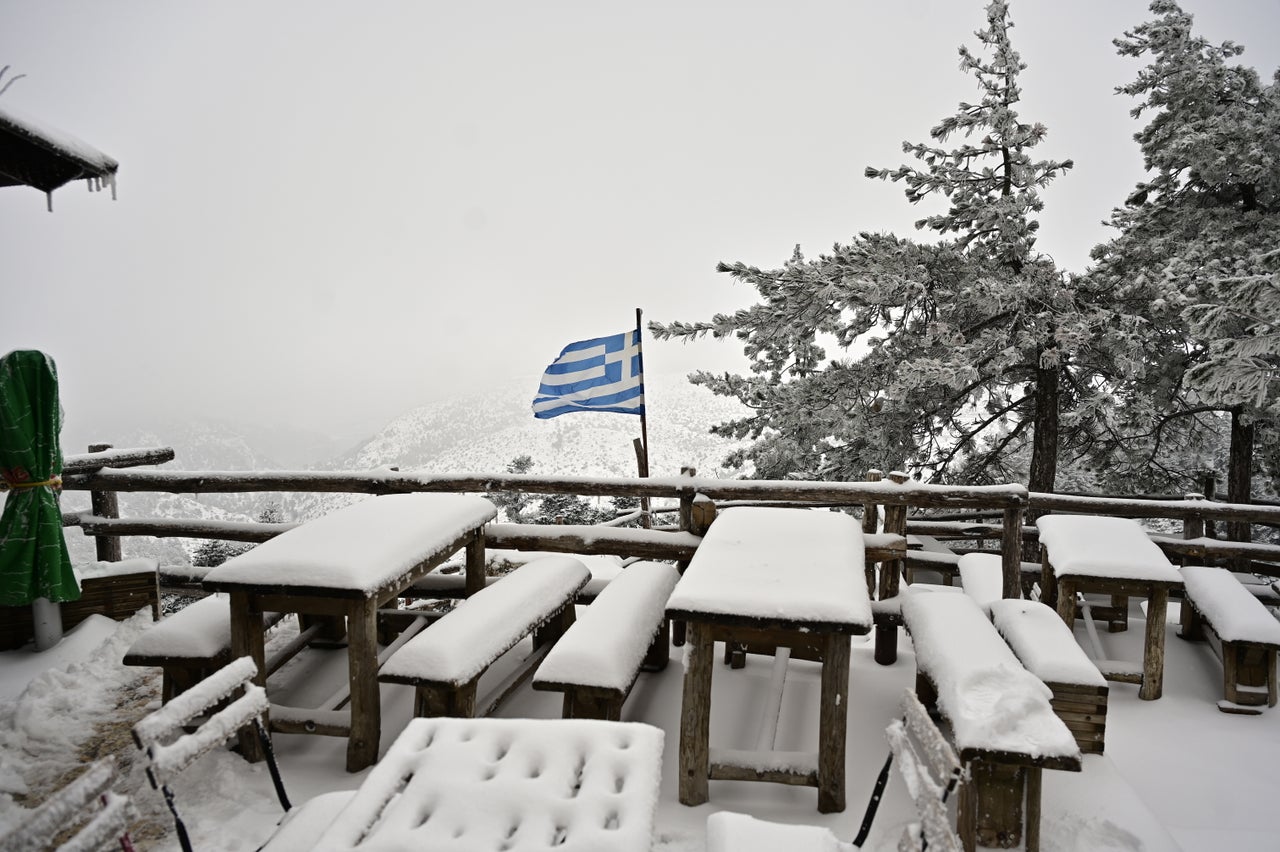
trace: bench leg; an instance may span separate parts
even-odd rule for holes
[[[831,634],[826,641],[822,660],[819,732],[818,791],[818,810],[822,813],[839,813],[845,811],[846,801],[845,768],[850,652],[851,641],[849,635]]]
[[[1200,616],[1188,598],[1184,597],[1180,605],[1180,638],[1195,641],[1203,641],[1207,638],[1204,633],[1203,622]]]
[[[898,638],[898,627],[893,624],[876,624],[874,629],[875,641],[873,657],[876,663],[882,665],[893,665],[897,661]]]
[[[664,619],[648,649],[640,667],[642,671],[651,672],[663,671],[667,667],[670,657],[669,647],[671,620]]]
[[[1128,618],[1129,596],[1125,595],[1111,595],[1112,608],[1117,611],[1118,616],[1112,618],[1108,624],[1108,632],[1113,633],[1122,632],[1126,632],[1128,628]]]
[[[553,644],[572,626],[576,619],[576,610],[575,605],[571,602],[533,632],[533,648],[537,649],[547,645]]]
[[[449,689],[420,686],[415,688],[414,716],[419,717],[444,717],[475,718],[478,677],[469,683],[453,689]]]
[[[968,800],[962,795],[962,813],[967,823],[960,831],[967,850],[971,848],[968,837],[973,837],[977,845],[998,848],[1012,848],[1021,845],[1023,830],[1023,802],[1028,780],[1028,772],[1026,767],[975,760],[971,765],[972,781],[964,786]]]
[[[714,646],[710,625],[695,622],[688,624],[687,637],[690,646],[683,685],[679,755],[679,799],[682,804],[693,806],[705,803],[709,797],[708,777],[710,768],[709,739],[711,684],[713,669]]]
[[[1168,592],[1166,587],[1161,586],[1152,589],[1149,600],[1145,633],[1143,678],[1138,697],[1143,700],[1156,700],[1162,696],[1162,685]]]
[[[574,718],[579,719],[596,719],[610,721],[620,721],[622,708],[625,698],[619,699],[597,697],[581,694],[571,690],[565,693],[564,697],[562,717],[566,719]]]

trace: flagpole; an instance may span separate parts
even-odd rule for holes
[[[640,413],[642,434],[637,454],[639,476],[646,479],[649,475],[649,445],[647,427],[647,399]],[[636,322],[638,357],[641,387],[644,388],[644,377],[642,313],[642,308],[636,307]],[[641,497],[642,527],[647,529],[651,527],[652,522],[649,513],[649,501],[648,497]]]

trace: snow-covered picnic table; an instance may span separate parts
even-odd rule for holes
[[[820,812],[841,812],[845,806],[845,758],[850,636],[871,631],[872,615],[866,583],[864,546],[860,526],[852,516],[824,511],[761,507],[735,507],[718,515],[667,603],[667,616],[687,622],[689,647],[682,703],[679,798],[686,805],[698,805],[708,800],[708,779],[779,781],[817,787]],[[805,649],[822,662],[818,752],[787,755],[709,749],[709,729],[714,642],[738,642],[751,648],[774,647]]]
[[[207,590],[230,593],[232,657],[251,656],[259,667],[258,683],[265,685],[263,612],[294,612],[335,620],[336,631],[345,617],[350,675],[350,714],[345,726],[327,706],[310,713],[293,707],[278,715],[289,719],[285,727],[276,719],[272,728],[292,732],[344,733],[348,736],[347,769],[355,772],[376,762],[380,736],[380,716],[376,628],[378,607],[392,600],[461,548],[467,548],[467,591],[484,587],[484,524],[497,514],[494,506],[482,497],[446,494],[401,494],[370,498],[288,531],[211,570],[202,581]],[[253,737],[243,736],[240,741],[246,757],[258,757],[260,749]]]
[[[647,724],[593,720],[470,719],[435,717],[413,719],[351,798],[334,816],[314,849],[340,852],[368,849],[532,850],[559,849],[569,852],[648,852],[651,846],[654,811],[658,801],[664,732]]]
[[[1072,515],[1046,515],[1037,519],[1042,558],[1042,599],[1054,606],[1069,628],[1074,625],[1077,592],[1109,593],[1126,608],[1128,595],[1141,595],[1148,599],[1142,672],[1128,674],[1102,660],[1098,666],[1110,680],[1141,683],[1139,697],[1145,700],[1159,699],[1162,692],[1166,613],[1170,588],[1182,585],[1182,576],[1138,523],[1130,519],[1098,516]]]

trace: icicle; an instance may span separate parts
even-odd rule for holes
[[[48,212],[52,213],[52,191],[46,191],[47,207]]]

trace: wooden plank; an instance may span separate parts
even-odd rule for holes
[[[802,772],[778,769],[769,769],[739,764],[716,761],[710,764],[708,772],[710,780],[753,781],[779,783],[797,786],[819,787],[817,772]]]

